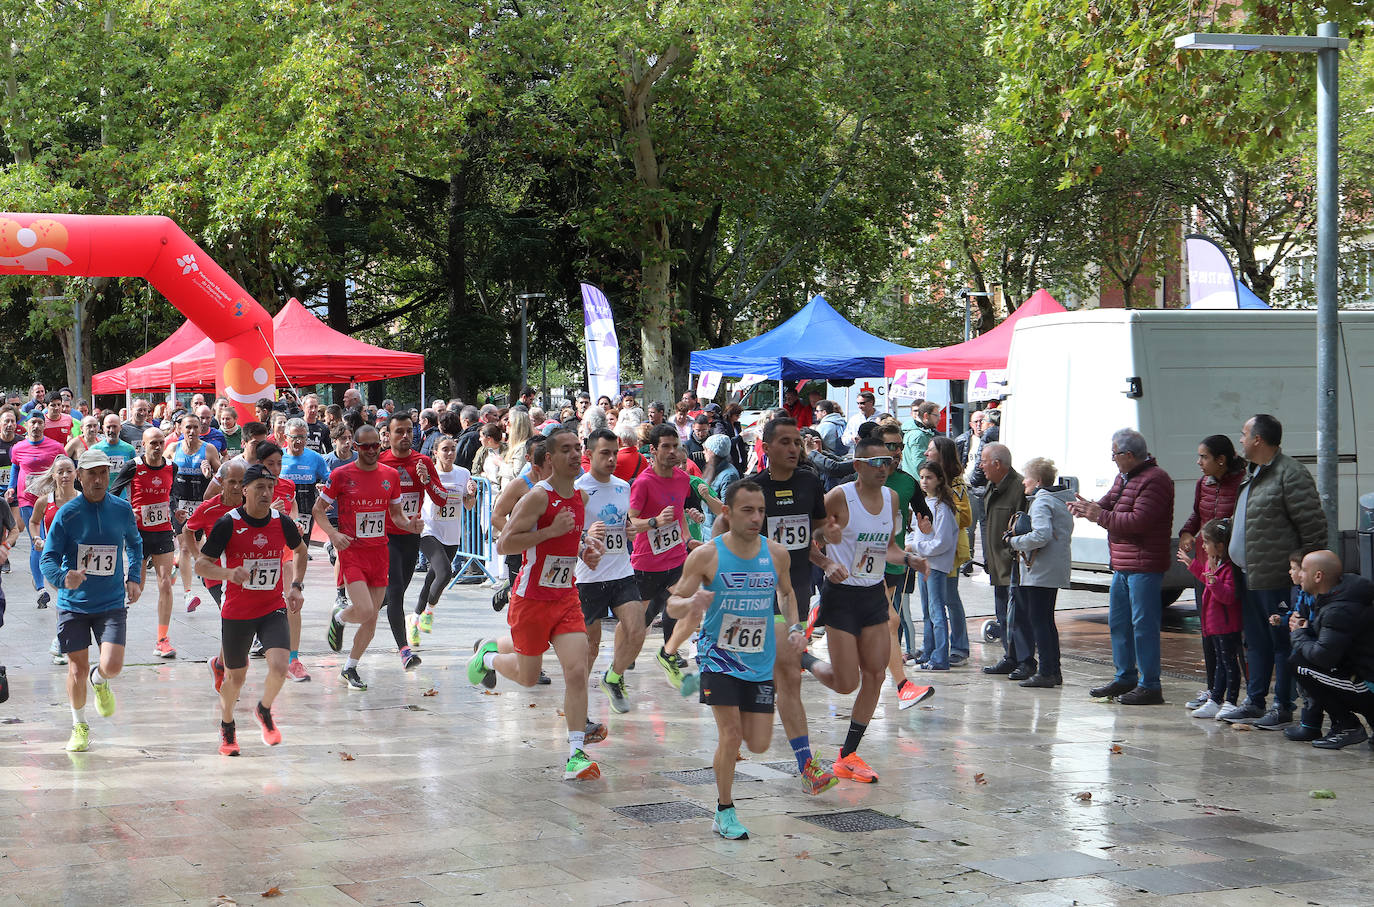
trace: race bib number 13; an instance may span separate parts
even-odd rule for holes
[[[114,574],[117,561],[117,546],[111,545],[90,545],[78,544],[77,549],[77,569],[84,568],[89,576],[110,576]]]

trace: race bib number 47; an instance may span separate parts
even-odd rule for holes
[[[410,518],[414,518],[420,514],[422,501],[420,493],[405,493],[400,496],[401,508],[404,515]]]

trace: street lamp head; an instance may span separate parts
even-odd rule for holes
[[[1175,38],[1174,47],[1179,50],[1222,50],[1252,52],[1288,52],[1313,53],[1325,50],[1344,50],[1350,42],[1347,38],[1327,36],[1238,34],[1226,33],[1191,33]]]

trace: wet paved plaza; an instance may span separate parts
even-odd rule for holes
[[[1165,707],[1131,707],[1091,701],[1085,690],[1109,676],[1103,594],[1072,592],[1058,621],[1065,641],[1064,688],[1032,691],[977,671],[1001,650],[975,641],[970,665],[937,676],[935,698],[901,713],[889,688],[860,750],[882,779],[869,787],[847,782],[814,799],[800,790],[780,724],[770,752],[741,764],[734,798],[752,840],[726,843],[709,831],[715,792],[708,772],[716,734],[708,711],[671,690],[648,651],[628,678],[634,711],[611,717],[604,695],[591,690],[591,715],[610,724],[610,738],[591,749],[603,779],[574,785],[560,780],[566,750],[561,677],[550,654],[551,686],[523,690],[502,679],[492,696],[468,686],[463,670],[474,638],[503,628],[484,589],[460,586],[444,598],[419,671],[404,675],[384,627],[360,670],[372,689],[351,693],[336,680],[341,660],[322,644],[332,590],[321,554],[310,569],[303,656],[314,682],[287,685],[275,710],[286,741],[274,750],[263,745],[247,712],[261,684],[262,662],[253,661],[240,710],[241,759],[216,754],[217,701],[204,660],[217,649],[218,616],[212,602],[173,619],[177,661],[153,664],[153,591],[131,610],[128,667],[115,682],[119,710],[111,720],[92,715],[89,753],[64,752],[70,721],[61,668],[47,664],[54,611],[35,611],[20,552],[15,571],[3,579],[10,606],[0,637],[0,663],[8,664],[13,696],[0,713],[0,905],[81,904],[259,903],[340,905],[439,904],[885,904],[919,900],[936,904],[1374,904],[1374,754],[1365,744],[1334,753],[1188,716],[1181,706],[1200,686],[1196,621],[1171,620],[1166,642]],[[808,677],[802,686],[814,749],[832,759],[847,729],[849,702]],[[971,614],[990,611],[988,587],[962,583]],[[1315,789],[1331,789],[1336,799],[1313,799]]]

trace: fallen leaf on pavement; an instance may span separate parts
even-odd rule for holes
[[[809,851],[803,851],[795,855],[797,859],[810,859]]]
[[[497,696],[501,695],[499,691],[487,690],[485,689],[481,691],[482,695]]]
[[[1333,790],[1322,789],[1317,790],[1312,790],[1310,793],[1311,798],[1318,799],[1336,799],[1336,795]]]
[[[974,779],[976,784],[981,785],[985,785],[988,783],[985,777],[985,774],[981,772],[975,774]]]
[[[342,751],[339,753],[341,761],[355,761],[355,758],[352,754]]]
[[[436,696],[438,692],[436,688],[431,688],[423,693],[422,696],[429,697]]]
[[[1123,748],[1118,744],[1113,744],[1110,748],[1110,754],[1114,755],[1123,754]]]
[[[537,707],[535,703],[532,702],[528,704],[528,708],[532,709]]]
[[[282,896],[283,892],[277,886],[273,886],[266,891],[261,893],[261,897],[266,898],[270,898]]]
[[[236,905],[237,903],[233,898],[223,895],[218,895],[212,902],[212,907],[221,907],[221,905]]]
[[[1092,796],[1091,792],[1086,791],[1082,791],[1074,794],[1074,798],[1079,801],[1087,802],[1092,800]]]
[[[565,717],[565,713],[562,709],[558,709],[556,714],[560,717]]]
[[[1250,732],[1253,728],[1247,724],[1234,724],[1233,727],[1236,731],[1246,732]]]

